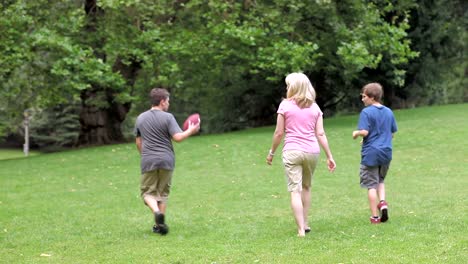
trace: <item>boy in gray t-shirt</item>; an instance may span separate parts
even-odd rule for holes
[[[175,156],[172,141],[180,142],[199,131],[200,127],[200,122],[194,124],[190,123],[186,131],[182,131],[172,114],[167,112],[169,108],[169,94],[167,90],[160,88],[153,88],[150,93],[152,108],[139,115],[137,119],[134,132],[136,137],[136,144],[141,156],[141,172],[142,174],[140,188],[142,197],[146,205],[152,210],[155,220],[155,224],[152,231],[164,235],[168,233],[168,227],[165,223],[164,215],[165,215],[167,200],[169,195],[173,171],[175,167]]]

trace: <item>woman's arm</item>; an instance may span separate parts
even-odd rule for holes
[[[320,116],[317,121],[315,130],[317,139],[320,145],[325,152],[327,159],[327,164],[329,171],[334,171],[336,167],[336,164],[334,160],[330,149],[329,146],[327,138],[325,134],[323,123],[323,118],[324,117]]]
[[[272,145],[269,151],[267,158],[267,162],[270,166],[271,164],[276,150],[281,142],[282,139],[284,135],[285,125],[284,118],[283,114],[278,114],[277,119],[277,121],[275,131],[273,135],[272,141]]]

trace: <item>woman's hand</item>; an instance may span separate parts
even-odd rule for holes
[[[328,158],[327,161],[327,166],[329,171],[332,172],[335,170],[336,166],[336,164],[333,158]]]
[[[266,158],[266,161],[268,165],[272,165],[272,160],[273,162],[274,154],[270,151],[272,150],[270,150]]]

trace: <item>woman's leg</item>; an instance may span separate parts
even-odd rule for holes
[[[301,194],[303,209],[303,214],[304,228],[310,230],[310,228],[308,222],[308,213],[310,208],[311,200],[311,196],[310,187],[303,187]]]
[[[304,215],[301,193],[302,192],[291,192],[291,206],[298,229],[298,236],[305,236]]]

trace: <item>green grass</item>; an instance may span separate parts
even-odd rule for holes
[[[313,183],[310,222],[313,231],[303,239],[296,237],[296,229],[289,205],[289,199],[279,155],[271,167],[265,164],[265,158],[271,143],[273,126],[219,135],[198,136],[176,145],[177,164],[167,215],[170,233],[165,237],[151,234],[152,216],[139,197],[139,157],[133,143],[34,156],[28,158],[0,161],[0,263],[465,263],[468,259],[467,205],[468,163],[468,104],[395,111],[399,129],[394,141],[394,157],[387,180],[387,196],[390,207],[390,219],[387,223],[375,226],[369,224],[366,191],[359,187],[360,144],[350,136],[357,123],[357,115],[326,119],[325,124],[331,147],[338,166],[334,174],[327,173],[323,155]]]
[[[0,149],[0,160],[13,159],[20,158],[24,158],[26,157],[25,154],[22,149]],[[29,151],[28,156],[32,156],[39,155],[39,152],[35,151]]]

